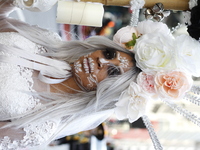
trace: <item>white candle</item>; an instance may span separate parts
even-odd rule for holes
[[[98,3],[87,3],[83,2],[65,1],[58,1],[57,16],[57,20],[55,20],[59,23],[68,24],[83,25],[88,26],[92,26],[101,27],[102,25],[102,21],[104,12],[103,5]]]

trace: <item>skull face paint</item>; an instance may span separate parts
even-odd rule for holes
[[[83,66],[86,73],[93,72],[94,72],[94,60],[90,57],[89,56],[91,55],[87,55],[87,57],[84,57],[83,62]]]
[[[74,63],[74,69],[76,73],[82,72],[82,64],[81,66],[80,61],[78,61]]]
[[[119,52],[118,55],[118,59],[120,62],[120,66],[124,68],[127,68],[129,66],[129,62],[127,58],[126,57],[122,57]]]
[[[98,81],[97,83],[97,79],[96,75],[93,74],[92,76],[90,73],[89,77],[86,78],[88,79],[89,83],[87,86],[87,88],[92,88],[97,85]]]
[[[127,71],[134,65],[132,60],[133,58],[129,55],[125,53],[117,51],[103,50],[97,50],[97,51],[81,57],[72,65],[72,73],[73,77],[79,85],[80,86],[87,91],[95,90],[97,86],[98,82],[99,83],[106,78],[109,77],[115,76],[123,73]]]
[[[100,64],[105,64],[110,62],[104,59],[105,58],[101,58],[98,60],[102,63]]]

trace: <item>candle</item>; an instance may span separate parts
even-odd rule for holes
[[[103,5],[98,3],[92,3],[68,1],[58,1],[57,14],[57,20],[56,18],[57,23],[70,24],[80,25],[91,26],[101,27],[102,25],[102,21],[104,12]]]

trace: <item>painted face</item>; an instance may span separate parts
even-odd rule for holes
[[[119,75],[127,71],[132,67],[133,67],[132,57],[126,53],[113,50],[98,50],[85,56],[80,57],[72,66],[73,76],[79,85],[83,87],[85,89],[89,91],[96,89],[97,83],[101,82],[103,80],[108,77]]]

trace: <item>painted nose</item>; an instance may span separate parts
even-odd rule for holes
[[[103,58],[99,58],[98,61],[98,66],[100,70],[104,65],[109,65],[107,64],[111,63]]]

